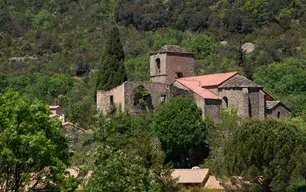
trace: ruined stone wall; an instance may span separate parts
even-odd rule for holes
[[[217,100],[205,99],[204,106],[204,117],[208,116],[209,117],[215,122],[219,122],[221,119],[221,114],[220,107],[222,102],[221,100]]]
[[[267,117],[279,118],[278,117],[278,113],[280,114],[280,118],[285,118],[283,117],[287,118],[286,117],[288,118],[292,116],[292,112],[287,109],[282,105],[278,105],[278,106],[270,110],[267,110],[266,113]]]
[[[183,54],[167,53],[167,57],[166,60],[167,64],[166,71],[167,75],[167,79],[166,83],[170,84],[174,83],[177,78],[177,74],[178,72],[182,72],[184,77],[188,77],[193,76],[194,72],[194,56],[189,54]]]
[[[110,97],[113,96],[113,99],[114,105],[117,109],[121,105],[123,112],[125,107],[124,98],[124,85],[127,83],[125,83],[121,85],[108,91],[97,91],[97,96],[96,94],[97,100],[96,99],[97,109],[102,110],[103,114],[105,114],[109,112],[111,105],[110,101]]]
[[[225,97],[227,97],[228,101],[228,107],[231,108],[237,109],[237,114],[242,117],[249,117],[249,95],[248,88],[221,88],[223,89],[219,89],[219,96],[222,100]]]
[[[165,102],[169,100],[170,94],[170,90],[169,85],[164,84],[160,83],[139,82],[126,82],[124,90],[124,101],[125,111],[131,114],[139,114],[140,112],[138,108],[134,105],[134,91],[138,86],[142,86],[150,92],[151,99],[153,107],[156,107],[162,101],[162,97],[163,97],[165,98]]]

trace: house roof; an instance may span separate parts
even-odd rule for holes
[[[222,83],[219,87],[224,88],[230,88],[234,87],[245,88],[245,87],[252,88],[260,88],[262,87],[258,85],[252,81],[245,77],[241,75],[238,74],[233,77]]]
[[[181,78],[183,80],[193,80],[197,81],[201,83],[202,87],[209,87],[218,86],[224,82],[237,74],[237,72],[229,72],[227,73],[223,73],[211,74],[199,76],[195,76],[191,77]]]
[[[220,181],[214,176],[210,175],[207,181],[208,182],[206,182],[204,187],[210,189],[215,189],[224,190],[224,187],[222,186]]]
[[[266,99],[268,101],[274,101],[274,97],[269,93],[265,90],[262,91],[265,93]]]
[[[172,178],[177,179],[178,179],[177,183],[184,184],[189,184],[203,183],[209,176],[209,169],[174,169],[172,173],[171,174]]]
[[[267,101],[266,104],[266,109],[271,110],[280,105],[290,112],[292,112],[290,108],[288,108],[285,104],[280,101]]]
[[[281,102],[279,101],[267,101],[266,104],[266,108],[268,109],[272,109],[273,108]]]
[[[190,54],[194,55],[195,54],[182,47],[175,45],[166,45],[164,46],[156,52],[163,53],[177,53]]]
[[[177,83],[178,82],[184,86],[200,96],[205,99],[212,99],[219,100],[220,98],[208,90],[206,89],[201,87],[198,81],[194,80],[189,80],[177,79]]]

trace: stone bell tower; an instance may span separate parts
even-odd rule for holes
[[[194,70],[194,54],[188,51],[181,47],[172,45],[166,45],[156,52],[150,54],[150,77],[152,82],[159,83],[170,84],[174,83],[177,78],[188,77],[193,76]]]

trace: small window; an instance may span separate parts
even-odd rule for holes
[[[277,118],[280,119],[281,116],[281,112],[278,112],[277,114]]]
[[[157,58],[156,61],[157,73],[160,73],[161,69],[160,71],[160,64],[161,62],[159,58]]]
[[[113,105],[114,103],[114,98],[112,94],[110,97],[110,105]]]
[[[177,74],[177,78],[182,78],[183,77],[183,73],[182,72],[178,72]]]

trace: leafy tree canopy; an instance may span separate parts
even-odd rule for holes
[[[223,135],[227,132],[220,132],[223,136],[224,143],[215,149],[217,153],[213,153],[213,162],[212,167],[214,172],[222,175],[239,176],[243,176],[244,177],[253,184],[259,186],[264,191],[285,191],[286,188],[292,184],[305,180],[306,176],[306,163],[305,159],[306,153],[305,143],[306,141],[305,132],[302,131],[294,125],[274,120],[267,120],[263,121],[253,120],[248,120],[244,122],[236,124],[236,128],[232,130],[229,134]],[[222,156],[222,158],[215,158],[217,154]]]
[[[192,149],[196,151],[198,150],[198,154],[205,155],[205,141],[207,130],[210,124],[202,120],[202,112],[197,106],[191,99],[177,97],[170,100],[170,102],[164,104],[157,108],[154,114],[153,123],[152,128],[154,133],[160,140],[162,145],[162,149],[166,152],[166,157],[167,161],[171,161],[176,163],[176,166],[185,166],[193,162],[187,161],[188,151]],[[195,157],[190,157],[188,158],[192,159]]]
[[[64,179],[64,171],[68,164],[68,143],[66,139],[60,135],[61,122],[48,119],[49,111],[47,105],[37,101],[35,101],[32,105],[23,100],[17,93],[8,91],[1,95],[0,96],[0,181],[0,185],[2,189],[5,188],[10,191],[21,191],[23,187],[33,181],[39,183],[55,187],[54,185],[61,184]]]

